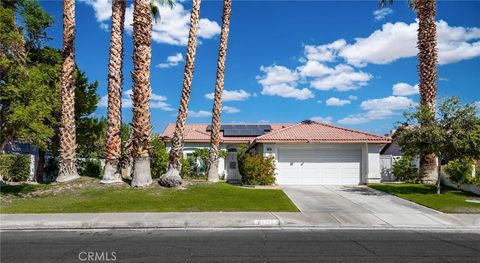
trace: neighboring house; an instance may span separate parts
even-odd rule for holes
[[[390,143],[390,138],[313,121],[304,121],[296,124],[238,124],[222,125],[222,140],[221,149],[228,151],[227,162],[221,160],[219,172],[225,174],[226,181],[235,181],[240,179],[236,162],[236,147],[240,144],[249,144],[250,151],[266,156],[273,156],[276,161],[277,184],[314,184],[347,185],[363,184],[370,182],[377,182],[381,181],[380,162],[380,149],[386,144]],[[209,124],[188,124],[186,128],[184,139],[184,156],[186,157],[198,148],[208,148],[210,143]],[[168,150],[170,147],[170,141],[173,135],[174,124],[169,124],[162,135]]]

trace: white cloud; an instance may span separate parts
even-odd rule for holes
[[[164,111],[174,111],[175,109],[171,107],[172,106],[165,101],[167,101],[167,97],[153,93],[151,95],[150,104],[150,108],[155,109],[160,109]],[[122,103],[122,108],[132,108],[133,106],[132,97],[131,99],[132,93],[132,89],[127,89],[129,90],[124,91],[121,99]],[[98,105],[98,107],[108,107],[108,96],[106,95],[100,98]]]
[[[330,74],[334,72],[334,69],[333,69],[322,64],[317,61],[307,61],[305,65],[298,67],[299,72],[301,76],[306,77],[322,77],[326,75]]]
[[[154,23],[152,31],[152,40],[158,43],[163,43],[173,45],[186,46],[188,39],[190,11],[185,9],[182,3],[176,1],[173,7],[165,6],[158,6],[161,19],[156,23]],[[95,17],[102,27],[103,24],[111,18],[111,0],[80,0],[93,8],[95,13]],[[217,22],[204,18],[199,20],[198,38],[209,39],[214,37],[220,33],[220,27]],[[132,4],[126,8],[125,21],[125,28],[127,32],[132,32],[133,16],[133,4]]]
[[[358,98],[358,97],[354,95],[350,95],[348,98],[351,100],[357,100]]]
[[[259,69],[267,74],[263,76],[257,76],[257,81],[261,84],[263,88],[261,93],[264,95],[277,96],[288,98],[294,98],[298,100],[304,100],[315,97],[309,89],[305,88],[301,89],[296,88],[299,78],[298,73],[287,68],[283,66],[274,65],[266,67],[263,66]]]
[[[346,42],[344,39],[340,39],[328,44],[315,46],[313,45],[306,45],[305,48],[305,55],[307,59],[307,60],[312,61],[327,62],[331,62],[335,61],[338,51],[342,49],[346,44]]]
[[[207,117],[211,116],[211,112],[202,110],[197,111],[189,110],[188,111],[188,116],[191,117],[199,118],[203,117]]]
[[[223,106],[222,109],[225,113],[232,114],[240,112],[240,109],[234,107],[228,106]]]
[[[362,102],[360,107],[364,110],[366,110],[366,112],[355,114],[350,115],[338,121],[338,123],[343,124],[349,124],[351,125],[367,123],[373,120],[385,119],[396,115],[400,114],[399,110],[405,110],[410,109],[417,104],[412,99],[404,97],[396,96],[391,96],[384,98],[367,100]]]
[[[375,31],[369,36],[365,38],[356,38],[355,43],[347,45],[339,51],[339,56],[343,57],[349,64],[359,67],[363,67],[370,63],[375,64],[387,64],[402,58],[414,57],[418,54],[417,43],[417,36],[418,22],[408,24],[403,22],[385,23],[381,29]],[[452,63],[480,56],[480,28],[476,27],[469,28],[449,26],[447,22],[441,20],[436,22],[437,26],[438,58],[439,57],[439,65]]]
[[[88,5],[92,6],[95,12],[95,17],[98,22],[103,22],[110,19],[111,15],[112,7],[111,0],[80,0],[80,2],[84,2]]]
[[[418,84],[417,84],[413,86],[406,83],[397,83],[392,86],[393,95],[398,96],[407,96],[417,94],[419,93],[419,88]]]
[[[165,63],[161,63],[156,66],[156,67],[163,68],[167,68],[176,66],[180,63],[179,62],[183,61],[183,57],[182,53],[177,53],[174,55],[168,56],[166,61]]]
[[[373,13],[375,21],[382,20],[388,15],[392,14],[393,12],[394,11],[390,8],[383,8],[376,10]]]
[[[361,104],[361,108],[365,110],[401,110],[411,108],[411,107],[416,105],[416,103],[411,99],[406,97],[394,96],[389,96],[389,97],[378,99],[372,99],[364,101]]]
[[[356,90],[363,86],[367,85],[369,80],[373,77],[371,74],[360,71],[356,71],[350,66],[342,64],[338,64],[335,68],[331,74],[325,77],[321,78],[314,79],[311,83],[311,87],[320,90],[329,90],[334,89],[340,91]]]
[[[234,90],[228,91],[230,90],[224,90],[222,96],[222,101],[226,101],[224,102],[231,101],[243,101],[248,99],[249,97],[250,99],[251,94],[242,89],[240,90]],[[214,99],[214,93],[209,93],[204,95],[208,99]]]
[[[352,102],[349,100],[343,100],[338,98],[332,97],[326,100],[326,105],[331,106],[343,106],[347,104],[349,104]]]
[[[324,117],[314,116],[315,117],[311,117],[310,120],[324,123],[332,123],[333,119],[331,116]]]

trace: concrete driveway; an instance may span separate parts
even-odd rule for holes
[[[440,212],[382,192],[372,189],[366,186],[282,186],[282,189],[301,211],[298,216],[298,221],[307,220],[321,224],[328,222],[333,225],[338,224],[352,226],[396,226],[400,227],[412,225],[434,227],[439,226],[449,220],[449,216]]]
[[[318,185],[314,186],[282,186],[283,190],[302,212],[335,213],[439,213],[436,211],[416,204],[394,196],[370,188],[366,186],[329,186]]]

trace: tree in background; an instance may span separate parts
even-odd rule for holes
[[[36,0],[29,0],[25,1],[18,1],[13,5],[3,5],[7,2],[0,3],[0,46],[2,50],[0,54],[0,108],[1,128],[0,132],[1,148],[13,140],[18,140],[38,147],[39,159],[35,178],[37,182],[42,182],[46,151],[57,154],[59,145],[59,129],[61,106],[60,96],[61,52],[46,45],[48,38],[45,30],[54,23],[54,19],[44,11]],[[98,135],[93,132],[100,130],[101,122],[88,116],[95,111],[98,100],[97,90],[98,82],[89,83],[86,74],[76,67],[75,80],[77,84],[75,88],[75,119],[78,131],[89,131],[78,136],[80,156],[87,157],[91,155],[93,142]],[[22,35],[22,31],[15,23],[15,13],[20,14],[25,36]],[[24,53],[23,61],[19,61],[15,56],[16,52],[12,49],[21,49]],[[24,44],[23,48],[17,47],[20,43]]]
[[[416,112],[405,114],[405,120],[397,130],[393,139],[401,147],[404,154],[410,156],[423,156],[430,153],[434,153],[438,160],[436,161],[440,164],[442,160],[467,158],[480,159],[480,119],[477,115],[477,107],[473,104],[462,104],[457,97],[452,97],[441,102],[438,108],[438,113],[435,115],[427,105],[420,105]],[[437,169],[437,193],[440,194],[440,174],[441,166],[439,165]]]
[[[63,182],[72,180],[79,177],[75,163],[76,157],[76,139],[75,116],[74,104],[75,94],[75,7],[75,0],[63,0],[63,32],[62,55],[63,62],[62,65],[62,74],[61,81],[62,85],[61,92],[62,103],[60,135],[60,152],[59,173],[56,179],[57,182]]]
[[[218,182],[219,180],[218,167],[219,159],[220,136],[222,101],[222,95],[224,87],[224,82],[225,64],[227,52],[228,38],[229,28],[231,13],[231,0],[223,0],[223,8],[222,25],[219,49],[217,66],[217,70],[213,109],[212,110],[212,119],[211,142],[209,153],[208,166],[208,182]]]
[[[437,51],[436,28],[435,20],[436,16],[436,0],[407,0],[409,5],[416,13],[418,24],[417,38],[418,58],[419,87],[420,97],[420,104],[432,112],[431,116],[435,116],[435,106],[437,90],[437,74],[438,60]],[[425,177],[426,182],[434,182],[436,166],[441,164],[435,162],[436,157],[431,153],[425,153],[425,155],[420,157],[420,171]],[[388,4],[392,4],[394,0],[380,0],[380,6],[383,7]]]
[[[190,93],[194,70],[194,66],[197,43],[197,33],[200,16],[200,0],[193,0],[192,5],[192,9],[190,19],[190,28],[187,47],[186,61],[184,71],[184,76],[180,103],[174,134],[172,140],[172,146],[170,150],[167,172],[160,178],[159,183],[163,186],[170,187],[174,187],[182,184],[182,179],[180,175],[181,165],[181,160],[183,156],[183,137],[188,111],[188,105],[190,98]]]

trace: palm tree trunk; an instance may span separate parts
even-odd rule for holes
[[[435,18],[436,16],[436,0],[419,0],[415,2],[415,6],[418,22],[419,20],[418,35],[418,40],[417,45],[419,50],[418,59],[420,103],[429,107],[432,112],[435,112],[435,106],[437,87],[437,53],[436,30]],[[420,166],[420,170],[424,178],[424,182],[433,183],[437,180],[436,166],[441,164],[436,162],[436,158],[434,154],[429,154],[429,155],[421,157]]]
[[[133,87],[133,110],[132,133],[132,149],[134,161],[132,187],[139,187],[146,186],[152,183],[150,167],[150,155],[149,157],[151,128],[150,119],[150,112],[149,107],[151,90],[150,83],[151,45],[151,39],[152,21],[149,0],[134,0],[133,25],[133,35],[134,53],[133,57],[134,65],[134,69],[132,73]]]
[[[190,21],[190,28],[187,47],[186,61],[184,71],[184,77],[179,109],[174,134],[172,140],[172,145],[169,156],[169,161],[166,173],[160,177],[159,183],[163,186],[174,187],[182,184],[182,178],[180,177],[181,163],[181,159],[183,156],[183,135],[187,117],[188,109],[188,105],[190,98],[191,85],[194,71],[194,65],[197,43],[197,34],[200,12],[200,0],[193,0]]]
[[[63,0],[63,46],[62,55],[63,59],[62,68],[62,76],[61,80],[62,84],[61,95],[62,102],[61,109],[60,147],[60,154],[59,173],[56,182],[63,182],[75,179],[79,177],[75,163],[76,153],[75,155],[76,147],[75,120],[74,115],[75,67],[74,45],[75,35],[75,0]]]
[[[223,10],[222,25],[218,58],[217,65],[216,85],[214,99],[214,103],[212,111],[212,120],[211,143],[209,153],[208,168],[209,166],[208,177],[208,181],[213,182],[218,182],[219,180],[218,168],[219,158],[220,132],[221,121],[222,95],[224,87],[224,80],[225,64],[227,51],[229,28],[231,13],[231,0],[223,0]]]
[[[121,123],[122,119],[121,112],[121,98],[123,77],[122,73],[123,61],[123,35],[125,15],[125,0],[113,0],[112,5],[112,23],[110,45],[108,83],[108,112],[107,117],[108,125],[106,137],[106,150],[104,175],[101,183],[113,183],[122,182],[121,177],[121,168],[120,164],[121,158]]]

